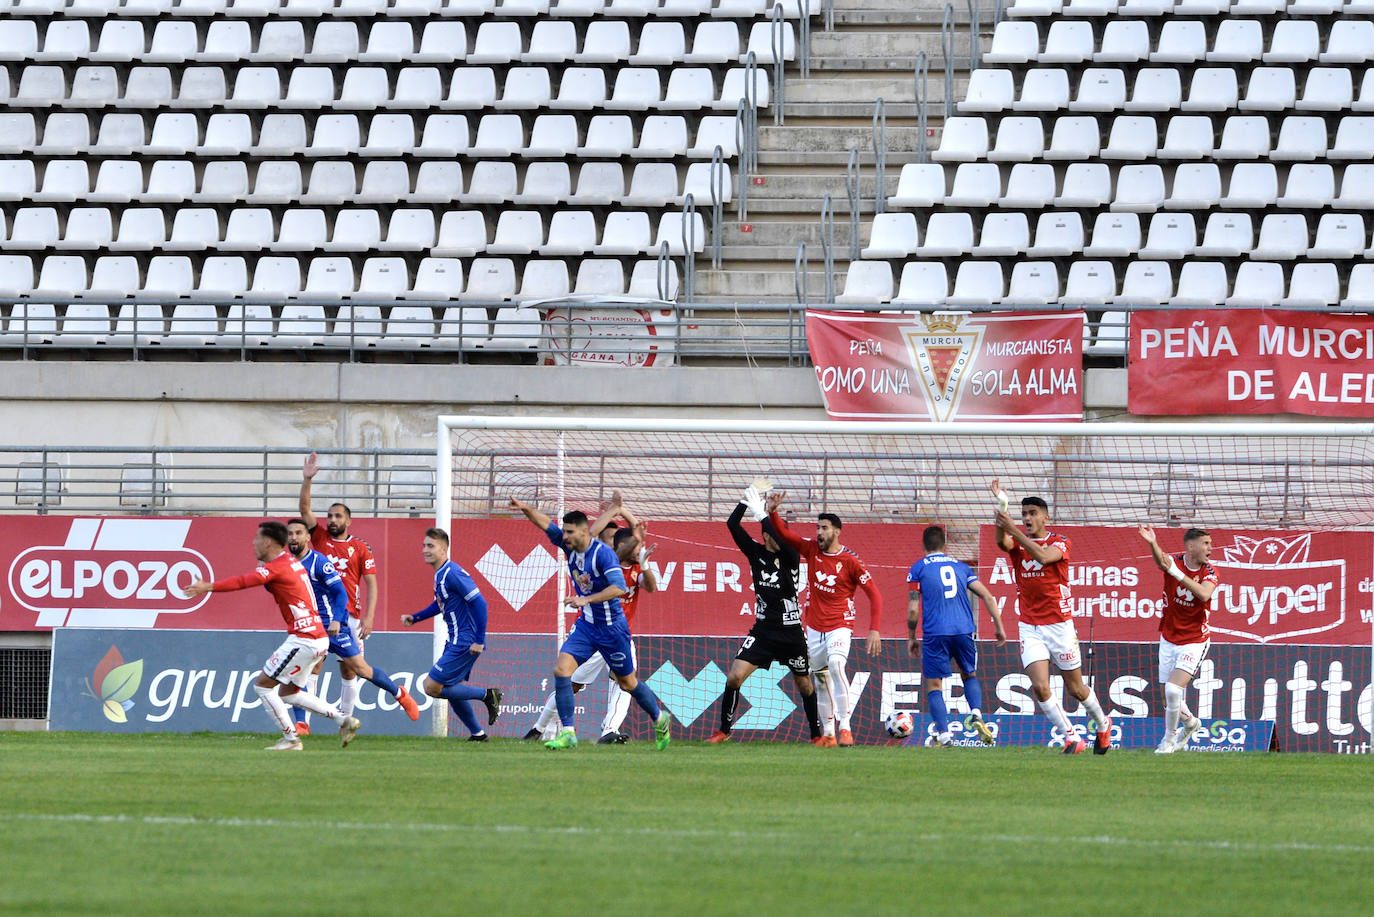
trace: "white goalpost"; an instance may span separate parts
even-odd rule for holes
[[[860,525],[939,522],[947,528],[952,554],[976,555],[979,527],[992,519],[988,480],[999,476],[1014,495],[1043,494],[1051,503],[1056,525],[1121,526],[1143,522],[1179,529],[1191,525],[1236,530],[1374,530],[1374,423],[935,423],[730,420],[703,418],[501,417],[442,415],[437,420],[435,525],[452,532],[466,520],[509,518],[505,503],[512,494],[537,502],[555,517],[566,508],[595,509],[617,488],[633,496],[635,510],[651,520],[722,523],[753,476],[768,475],[803,519],[824,508]],[[870,566],[909,563],[910,544],[894,545],[891,557],[864,557]],[[447,711],[436,705],[434,732],[447,731]],[[435,619],[436,653],[445,641],[442,620]],[[553,608],[557,639],[563,638],[563,615]],[[1374,587],[1374,569],[1357,573]],[[566,576],[557,576],[561,604]]]

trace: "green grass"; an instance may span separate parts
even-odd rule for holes
[[[645,743],[619,747],[587,745],[560,754],[510,740],[475,746],[457,741],[362,736],[345,752],[328,736],[308,738],[304,754],[267,754],[265,736],[0,734],[0,914],[488,915],[907,914],[1368,914],[1374,897],[1374,822],[1367,760],[1359,756],[1111,753],[1067,758],[1044,749],[950,750],[886,747],[822,750],[803,745],[677,743],[661,754]]]

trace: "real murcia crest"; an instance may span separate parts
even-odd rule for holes
[[[975,326],[959,330],[966,316],[947,312],[937,312],[918,316],[922,327],[903,326],[901,332],[908,346],[921,388],[934,421],[945,422],[953,418],[963,391],[963,381],[974,362],[984,334],[983,328]]]

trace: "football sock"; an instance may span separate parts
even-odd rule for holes
[[[849,694],[849,683],[845,668],[847,661],[845,657],[837,655],[831,655],[828,660],[828,668],[834,704],[834,716],[838,723],[838,727],[842,730],[850,729],[851,723],[851,710]]]
[[[544,706],[541,710],[532,728],[536,729],[542,733],[553,723],[557,716],[556,695],[551,692],[546,699]]]
[[[975,675],[970,674],[963,679],[965,701],[970,708],[970,713],[981,716],[982,700],[982,690],[981,683]]]
[[[574,693],[572,687],[571,677],[555,676],[555,692],[557,709],[559,718],[564,728],[574,728],[575,716],[575,710]]]
[[[295,737],[294,725],[283,701],[280,696],[276,685],[266,688],[254,683],[254,689],[263,703],[264,708],[272,719],[277,728],[286,736]]]
[[[943,690],[938,689],[927,692],[928,708],[938,733],[943,734],[949,732],[949,718]]]
[[[379,688],[395,696],[398,696],[398,688],[387,672],[379,667],[372,665],[372,675],[367,679]]]
[[[1166,738],[1172,741],[1178,726],[1185,693],[1182,687],[1169,681],[1164,686],[1166,700],[1165,721],[1165,729],[1164,734]]]
[[[661,710],[658,700],[646,682],[640,680],[631,694],[634,699],[653,721],[657,722],[661,715]]]
[[[359,679],[355,677],[341,679],[341,694],[339,707],[344,716],[351,716],[356,704],[360,691]]]
[[[1087,697],[1080,702],[1089,716],[1098,727],[1100,727],[1105,724],[1106,718],[1105,714],[1094,691],[1090,689]]]
[[[345,718],[344,714],[336,707],[327,703],[317,696],[301,690],[299,690],[282,698],[286,703],[308,710],[335,721]]]
[[[312,694],[318,695],[317,689],[319,680],[319,674],[312,673],[307,678],[305,690]],[[308,724],[309,720],[308,712],[300,708],[296,708],[295,713],[295,722],[302,723]]]
[[[720,712],[720,730],[728,734],[732,727],[741,691],[736,687],[732,687],[727,684],[723,694]]]
[[[448,701],[482,700],[485,696],[485,689],[464,683],[458,683],[445,686],[439,695]]]
[[[816,686],[816,694],[818,705],[818,715],[823,735],[834,735],[833,711],[834,705],[828,671],[812,673]]]
[[[448,698],[451,707],[471,735],[481,734],[482,730],[469,702],[463,699]]]
[[[1067,737],[1072,733],[1072,729],[1065,713],[1059,701],[1052,696],[1049,700],[1037,702],[1041,710],[1054,726],[1058,728]]]
[[[814,689],[812,693],[803,695],[802,700],[812,738],[817,738],[823,734],[820,723],[818,704],[818,694]]]
[[[607,713],[602,725],[602,735],[619,731],[628,713],[632,697],[627,693],[615,682],[611,681],[608,688],[607,705]]]

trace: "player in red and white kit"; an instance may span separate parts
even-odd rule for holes
[[[349,625],[361,654],[366,639],[372,631],[378,597],[376,560],[368,543],[350,534],[351,510],[344,503],[334,502],[328,508],[325,523],[322,527],[311,509],[312,482],[320,467],[317,454],[312,452],[303,464],[303,480],[299,494],[299,512],[310,533],[311,546],[330,561],[342,579],[349,602]],[[341,661],[340,674],[341,678],[340,707],[349,714],[354,709],[361,686],[357,676],[345,670]],[[314,692],[318,678],[319,666],[311,674],[307,689]],[[298,720],[297,727],[301,734],[309,734],[308,727]]]
[[[1018,590],[1018,611],[1022,664],[1032,683],[1033,693],[1043,713],[1065,736],[1065,754],[1080,754],[1087,746],[1074,732],[1058,699],[1050,689],[1050,661],[1060,670],[1067,691],[1084,707],[1095,727],[1094,754],[1106,754],[1110,748],[1111,720],[1103,711],[1093,690],[1084,682],[1081,673],[1082,661],[1072,615],[1069,569],[1070,542],[1066,537],[1045,530],[1049,519],[1048,503],[1036,495],[1021,499],[1023,532],[1009,515],[1007,498],[996,478],[989,485],[999,504],[996,516],[998,546],[1009,554]]]
[[[288,631],[288,637],[268,658],[253,686],[265,708],[284,736],[268,750],[301,750],[302,746],[285,705],[290,704],[309,710],[339,723],[342,746],[348,746],[361,723],[303,688],[309,675],[328,650],[328,636],[318,611],[308,575],[299,562],[286,548],[287,528],[280,522],[266,521],[259,525],[253,544],[259,565],[252,573],[211,582],[197,580],[186,589],[187,596],[198,596],[210,592],[235,591],[262,585],[273,595]]]
[[[1137,532],[1149,546],[1155,562],[1166,575],[1164,582],[1164,604],[1160,627],[1159,660],[1159,680],[1163,686],[1165,705],[1165,731],[1156,753],[1165,755],[1184,747],[1201,726],[1201,721],[1187,707],[1185,700],[1187,688],[1207,653],[1210,643],[1209,619],[1212,599],[1220,578],[1208,561],[1211,551],[1211,535],[1201,528],[1188,528],[1184,534],[1184,552],[1171,556],[1162,551],[1151,526],[1140,525]]]
[[[816,683],[820,719],[824,735],[820,745],[852,746],[854,742],[851,727],[852,707],[846,668],[856,615],[853,596],[861,588],[868,597],[870,617],[865,649],[872,656],[881,651],[880,626],[882,598],[873,578],[859,558],[839,543],[842,521],[833,513],[819,513],[816,540],[801,538],[790,531],[777,511],[786,492],[769,493],[766,506],[777,541],[797,551],[807,568],[807,591],[802,617],[807,639],[810,668]]]
[[[590,526],[591,533],[615,550],[625,579],[627,592],[620,597],[620,603],[632,636],[630,652],[635,653],[633,638],[639,596],[644,592],[655,592],[658,586],[656,575],[645,565],[656,546],[645,546],[646,527],[624,504],[620,491],[616,490],[605,510]],[[614,678],[608,679],[607,703],[598,744],[624,744],[629,739],[620,729],[628,713],[631,696],[622,690]],[[574,692],[579,692],[604,674],[609,676],[609,666],[599,652],[595,653],[574,672],[572,679]],[[523,738],[530,739],[543,737],[551,728],[556,729],[560,722],[557,717],[556,699],[551,692],[537,720]],[[624,518],[626,526],[617,526],[615,518]]]

